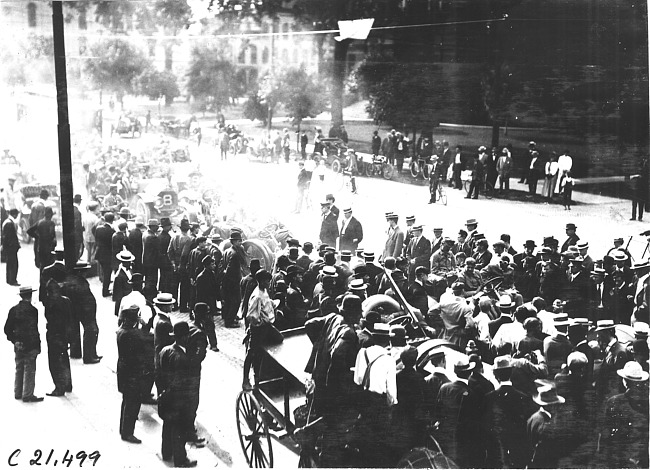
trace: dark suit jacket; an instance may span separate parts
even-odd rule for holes
[[[119,262],[116,257],[117,254],[121,252],[123,248],[131,251],[128,242],[128,235],[124,232],[118,231],[113,233],[111,241],[112,251],[112,259],[111,261],[113,269],[116,269],[119,264]]]
[[[153,234],[149,229],[143,236],[143,248],[142,263],[145,268],[156,268],[160,266],[159,260],[160,250],[160,240],[157,234]]]
[[[580,271],[574,280],[568,280],[563,287],[562,298],[566,301],[565,310],[569,315],[571,317],[581,317],[585,316],[588,304],[590,292],[590,279],[587,273]]]
[[[214,272],[208,268],[204,268],[198,275],[196,278],[196,302],[202,302],[210,305],[211,313],[215,313],[216,307],[216,303],[218,292],[218,284]]]
[[[336,248],[336,242],[339,235],[339,231],[337,222],[337,218],[331,210],[323,220],[322,219],[319,237],[321,242],[333,247]]]
[[[409,263],[409,274],[408,272],[409,279],[414,279],[415,268],[422,266],[427,267],[429,266],[429,259],[432,253],[431,242],[426,238],[421,235],[416,245],[414,244],[415,238],[412,239],[407,248],[405,255],[409,261],[413,260],[415,263]]]
[[[16,224],[11,220],[7,219],[6,223],[3,223],[2,228],[2,245],[3,249],[7,252],[13,252],[17,251],[20,247],[20,243],[17,234]]]
[[[428,298],[427,293],[424,287],[415,281],[414,283],[410,284],[407,290],[406,295],[406,299],[409,304],[416,308],[418,308],[423,315],[426,315],[428,311]]]
[[[117,333],[117,346],[118,352],[117,373],[118,391],[124,394],[129,394],[133,395],[141,393],[143,385],[146,359],[146,353],[144,332],[138,328],[128,329],[121,327]]]
[[[174,344],[164,347],[160,353],[160,384],[163,391],[163,396],[159,398],[158,407],[160,417],[164,420],[172,420],[176,421],[190,418],[192,411],[192,404],[194,396],[194,383],[192,371],[192,364],[187,353],[182,350],[175,342]]]
[[[96,259],[101,263],[107,263],[112,264],[112,237],[115,232],[111,225],[106,223],[104,223],[96,227],[95,236],[97,248]]]
[[[134,228],[128,232],[128,244],[132,253],[135,257],[133,264],[133,272],[141,272],[142,266],[142,254],[143,250],[142,235],[142,231],[138,228]]]
[[[357,248],[359,244],[363,239],[363,231],[362,226],[358,220],[354,217],[351,217],[346,228],[345,233],[340,232],[340,241],[339,239],[340,250],[350,250],[353,254]]]

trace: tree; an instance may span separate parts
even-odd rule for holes
[[[362,63],[355,72],[357,83],[364,97],[370,101],[367,110],[377,123],[383,123],[409,131],[428,130],[438,125],[440,118],[440,111],[446,106],[445,95],[445,85],[443,81],[435,82],[430,78],[439,75],[440,65],[426,64],[399,64],[385,57],[371,56]]]
[[[138,93],[146,96],[153,100],[157,100],[161,97],[165,97],[165,106],[171,105],[176,97],[180,96],[180,92],[177,81],[177,77],[172,73],[166,70],[160,71],[153,69],[147,69],[137,78],[137,89]]]
[[[219,113],[224,106],[229,105],[233,92],[234,66],[223,58],[222,51],[216,48],[207,46],[193,48],[189,69],[187,73],[188,81],[187,85],[189,94],[202,103],[203,110],[213,109]]]
[[[259,90],[255,89],[249,93],[247,100],[244,104],[243,113],[244,117],[251,120],[251,121],[258,120],[262,122],[265,127],[267,125],[269,108],[267,104],[261,95]]]
[[[300,131],[302,120],[306,118],[311,118],[315,117],[325,109],[326,101],[323,96],[322,88],[315,78],[306,73],[304,69],[300,68],[298,69],[288,69],[282,74],[280,82],[284,84],[280,89],[279,100],[283,105],[288,115],[292,120],[293,124],[297,126],[298,131]]]
[[[374,17],[376,26],[392,24],[399,20],[394,8],[399,2],[395,0],[381,2],[370,0],[304,0],[289,3],[282,0],[210,0],[209,9],[214,9],[220,15],[231,15],[236,17],[253,16],[260,18],[265,15],[275,18],[279,12],[289,9],[300,19],[306,23],[313,24],[316,30],[338,29],[338,21]],[[330,69],[330,73],[332,80],[330,100],[331,104],[332,124],[337,126],[343,123],[343,96],[347,67],[347,53],[352,40],[335,41],[333,34],[328,39],[333,46],[333,58]]]
[[[90,49],[90,54],[94,59],[87,61],[83,67],[93,83],[102,90],[107,90],[115,93],[119,103],[123,107],[123,96],[134,93],[138,77],[152,67],[148,59],[141,51],[125,40],[119,39],[111,39],[93,44]]]

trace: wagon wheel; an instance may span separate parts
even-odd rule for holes
[[[241,446],[248,464],[252,468],[271,468],[273,465],[273,456],[271,438],[264,413],[257,399],[249,392],[243,391],[238,394],[236,405],[236,413],[237,427]]]
[[[274,234],[278,231],[279,225],[275,223],[271,223],[266,226],[261,230],[259,231],[258,236],[260,238],[274,238]]]
[[[332,172],[337,173],[341,172],[341,161],[337,158],[336,157],[332,160],[331,167]]]

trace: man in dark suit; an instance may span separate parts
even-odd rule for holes
[[[142,391],[144,376],[145,339],[139,327],[139,307],[134,305],[127,308],[122,311],[124,318],[117,335],[118,360],[117,365],[117,374],[118,390],[122,395],[122,400],[119,431],[122,440],[135,444],[140,444],[141,440],[134,436],[135,425],[141,405]]]
[[[116,255],[116,259],[119,263],[113,285],[112,299],[115,303],[114,310],[115,316],[119,315],[121,300],[133,290],[130,283],[132,274],[130,267],[134,257],[131,253],[125,250],[125,251],[120,252]]]
[[[193,411],[192,400],[194,396],[193,389],[192,365],[187,350],[190,333],[190,329],[187,322],[182,321],[174,325],[173,330],[174,344],[164,347],[160,353],[160,366],[162,394],[159,398],[159,414],[163,421],[161,454],[164,461],[173,461],[174,467],[196,467],[196,461],[188,459],[185,447],[186,440],[192,433],[192,428]]]
[[[590,289],[590,280],[588,275],[582,268],[583,258],[579,256],[570,260],[569,276],[563,287],[563,293],[562,297],[566,302],[564,310],[571,318],[582,317],[587,317],[587,313],[589,301]]]
[[[337,239],[339,235],[339,231],[337,222],[338,218],[331,210],[329,202],[321,202],[321,225],[319,237],[321,242],[330,246],[336,248]]]
[[[128,244],[128,236],[127,231],[128,225],[125,221],[118,224],[118,231],[114,232],[112,236],[111,242],[112,248],[112,263],[111,267],[113,271],[118,270],[119,262],[117,258],[117,255],[124,250],[130,251],[130,247]]]
[[[195,309],[198,303],[206,304],[208,307],[207,311],[201,314],[201,318],[206,317],[203,323],[205,332],[209,340],[211,350],[218,351],[217,340],[214,324],[214,316],[218,310],[216,304],[219,288],[214,271],[215,267],[213,256],[207,255],[202,260],[203,270],[197,275],[195,288],[196,290],[195,305],[191,308]]]
[[[239,323],[236,317],[240,306],[241,298],[239,289],[242,276],[242,268],[245,264],[246,255],[242,246],[242,239],[241,232],[233,231],[230,236],[231,247],[224,252],[222,264],[221,290],[223,302],[222,309],[222,317],[227,328],[237,328]]]
[[[495,359],[493,369],[494,376],[499,382],[499,386],[493,391],[486,394],[485,412],[482,418],[482,435],[487,452],[486,468],[524,468],[529,461],[531,453],[531,449],[526,434],[526,422],[535,411],[535,405],[531,398],[514,388],[511,381],[512,369],[510,356],[500,356]]]
[[[409,304],[418,309],[425,316],[428,312],[428,296],[425,287],[426,280],[430,270],[425,266],[418,266],[414,271],[414,281],[409,285],[407,290],[405,293],[406,299],[409,303]]]
[[[344,210],[344,217],[341,226],[339,244],[339,251],[348,250],[354,253],[363,239],[363,231],[362,226],[358,220],[352,215],[352,209],[349,208]]]
[[[340,212],[339,208],[335,205],[335,197],[331,194],[327,194],[325,198],[325,200],[329,205],[330,212],[333,214],[337,222],[339,218]]]
[[[473,468],[479,466],[482,452],[477,444],[480,438],[480,430],[478,425],[480,421],[480,402],[469,388],[468,380],[476,364],[470,362],[465,356],[454,365],[454,373],[458,378],[441,386],[438,395],[436,409],[436,416],[440,421],[439,433],[441,446],[449,457],[461,468]]]
[[[169,234],[173,224],[168,216],[161,218],[161,226],[162,230],[159,235],[159,262],[160,274],[159,291],[170,293],[177,295],[173,292],[174,288],[174,270],[173,265],[168,255],[168,251],[171,241],[173,233]],[[221,258],[221,254],[219,251],[219,260],[215,259],[217,266]],[[214,248],[218,251],[218,248]]]
[[[17,278],[18,268],[18,258],[17,254],[20,247],[20,243],[17,234],[17,218],[19,213],[18,209],[13,208],[9,210],[7,219],[2,224],[1,236],[3,253],[6,258],[6,283],[13,286],[18,286]]]
[[[613,320],[598,320],[596,330],[598,343],[604,356],[602,363],[598,372],[595,377],[595,386],[598,402],[601,403],[618,390],[618,378],[617,371],[623,368],[628,359],[628,355],[626,349],[618,340],[616,336],[615,326]]]
[[[110,287],[112,268],[112,237],[115,232],[111,225],[114,219],[114,214],[110,212],[104,213],[104,223],[100,223],[95,230],[95,235],[97,250],[96,255],[96,259],[100,265],[102,278],[102,296],[106,297],[110,296],[109,286]]]
[[[438,186],[440,183],[441,178],[444,179],[446,173],[442,173],[445,171],[443,164],[438,161],[438,157],[434,154],[431,158],[431,166],[429,178],[429,187],[430,197],[429,204],[435,203],[437,199]]]
[[[422,236],[423,228],[421,224],[413,227],[412,231],[413,235],[408,247],[406,249],[405,255],[409,265],[408,278],[412,283],[415,279],[415,270],[421,266],[428,267],[429,262],[429,258],[431,255],[431,244],[429,240]]]
[[[135,228],[131,229],[128,234],[128,244],[135,259],[133,265],[133,272],[143,274],[142,265],[142,258],[143,242],[142,244],[143,232],[145,229],[144,221],[139,217],[137,217],[135,223]]]
[[[406,250],[408,246],[413,235],[412,233],[413,227],[415,224],[415,216],[408,216],[405,218],[406,224],[406,229],[404,239],[404,250]]]
[[[152,300],[158,292],[158,275],[160,252],[160,240],[158,236],[159,222],[157,219],[150,219],[148,222],[149,229],[143,234],[143,253],[142,262],[145,280],[144,294],[147,300]]]
[[[569,246],[577,245],[577,244],[580,239],[576,232],[577,226],[573,223],[567,223],[565,229],[566,234],[567,238],[562,245],[560,252],[562,253],[568,250]]]
[[[80,194],[75,194],[73,201],[74,222],[75,248],[76,260],[80,259],[83,252],[83,231],[84,231],[82,214],[79,208],[82,201],[82,198]]]

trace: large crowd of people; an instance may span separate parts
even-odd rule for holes
[[[185,218],[175,228],[170,218],[134,220],[114,185],[107,195],[82,208],[82,196],[75,197],[75,249],[79,260],[75,266],[64,265],[45,192],[32,207],[35,262],[41,273],[39,288],[20,287],[21,300],[9,313],[4,332],[14,344],[16,357],[15,398],[31,403],[43,400],[34,395],[35,357],[41,352],[37,311],[32,304],[33,291],[46,308],[48,362],[55,389],[47,395],[63,396],[73,390],[69,358],[96,365],[103,357],[97,352],[97,302],[86,277],[97,268],[104,296],[115,301],[118,357],[118,390],[123,396],[119,431],[123,440],[136,445],[135,424],[141,404],[157,404],[163,423],[161,456],[180,468],[197,464],[186,455],[185,442],[203,445],[195,426],[202,363],[209,349],[217,353],[220,328],[247,328],[243,388],[251,390],[250,370],[257,380],[264,346],[282,341],[281,331],[303,326],[314,345],[305,368],[313,379],[307,395],[316,414],[324,418],[319,456],[321,466],[394,466],[410,449],[426,446],[426,436],[433,435],[446,455],[461,467],[525,467],[548,468],[577,466],[648,467],[648,344],[650,259],[633,259],[620,237],[606,253],[593,254],[574,223],[566,223],[566,238],[562,242],[551,235],[525,241],[521,249],[512,245],[508,233],[490,242],[480,232],[478,219],[469,219],[460,230],[438,226],[429,240],[412,215],[402,230],[399,215],[386,212],[386,242],[379,250],[363,249],[363,227],[350,208],[339,209],[330,193],[320,205],[322,216],[318,241],[301,243],[293,237],[283,240],[270,267],[248,258],[242,245],[246,234],[233,227],[224,241],[220,230],[208,230]],[[455,350],[467,352],[447,367],[444,355],[431,354],[424,368],[417,350],[407,344],[416,337],[442,339]],[[20,248],[16,234],[3,226],[3,246]],[[175,312],[190,314],[190,321],[171,322]],[[6,282],[17,284],[13,263]]]

